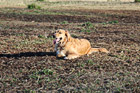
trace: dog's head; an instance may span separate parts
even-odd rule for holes
[[[70,36],[70,34],[68,33],[69,32],[64,30],[61,29],[57,30],[54,34],[54,39],[55,37],[54,44],[60,44],[58,43],[62,44],[64,42],[69,40]]]

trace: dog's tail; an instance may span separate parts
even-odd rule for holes
[[[102,52],[109,53],[109,51],[105,48],[90,48],[90,49],[87,54],[88,55],[93,53],[94,52]]]

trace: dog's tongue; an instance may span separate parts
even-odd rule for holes
[[[52,41],[54,42],[52,43],[57,44],[55,43],[59,42],[59,39],[56,39]]]
[[[56,40],[53,40],[53,44],[56,44]]]

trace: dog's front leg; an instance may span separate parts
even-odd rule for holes
[[[55,44],[55,49],[54,49],[56,53],[56,55],[60,54],[60,49],[58,49],[58,44]]]
[[[57,57],[65,57],[66,55],[66,51],[65,50],[61,50],[57,55]]]
[[[55,43],[55,48],[54,49],[56,53],[59,52],[58,47],[57,43],[56,45]]]
[[[77,54],[69,54],[68,56],[63,59],[73,59],[79,57],[79,55]]]

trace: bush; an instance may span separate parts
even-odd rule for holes
[[[140,2],[140,0],[135,0],[135,2]]]
[[[35,4],[30,4],[29,6],[28,4],[28,9],[41,9],[41,7]]]

